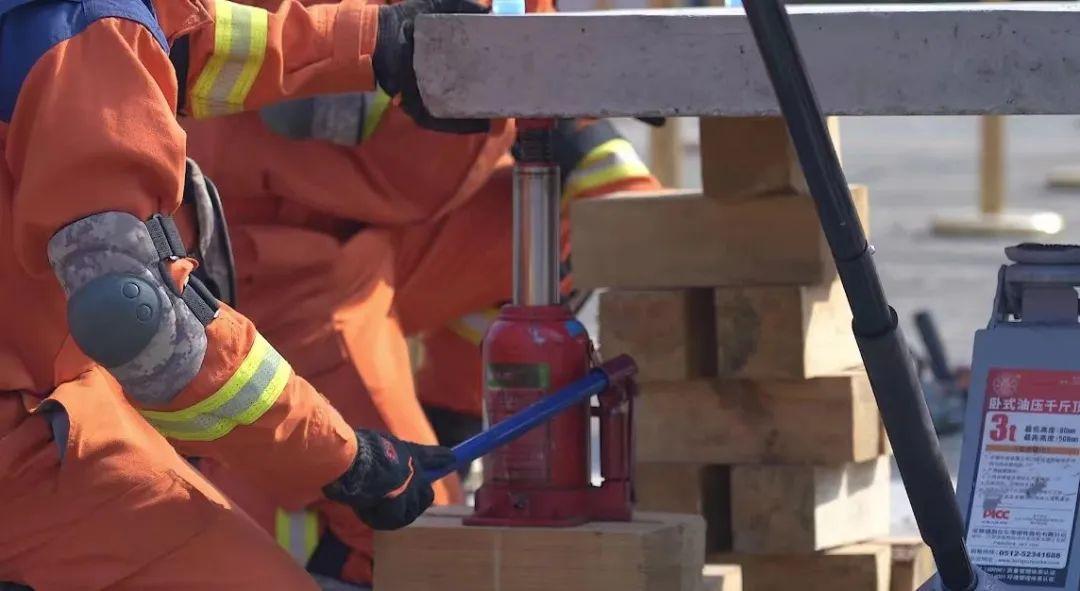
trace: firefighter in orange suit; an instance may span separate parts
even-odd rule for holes
[[[429,505],[434,494],[421,472],[453,460],[444,448],[414,444],[372,431],[355,431],[240,313],[219,302],[192,274],[196,266],[172,217],[185,191],[185,137],[175,118],[177,111],[201,117],[234,113],[293,96],[373,89],[376,82],[401,94],[401,108],[426,125],[466,132],[487,122],[439,122],[426,114],[412,80],[410,21],[418,13],[478,10],[463,0],[410,0],[390,8],[357,0],[306,8],[288,0],[271,11],[215,0],[0,0],[0,305],[0,575],[0,579],[41,589],[316,589],[314,579],[175,453],[214,459],[273,496],[279,507],[299,508],[322,499],[335,499],[376,529],[405,526]]]
[[[189,150],[219,186],[230,224],[238,270],[238,305],[355,427],[386,428],[399,437],[433,443],[437,440],[419,402],[424,402],[444,437],[460,439],[479,424],[480,367],[479,340],[496,305],[508,299],[511,282],[511,189],[513,123],[496,121],[487,134],[453,135],[421,129],[383,93],[377,92],[313,97],[234,117],[189,123]],[[313,572],[358,583],[371,581],[371,532],[335,505],[317,504],[308,513],[289,512],[275,506],[238,474],[208,461],[200,467]],[[565,202],[625,190],[657,189],[658,185],[627,140],[605,121],[563,121],[558,126],[557,151],[564,173]],[[420,371],[421,389],[418,403],[405,337],[419,334],[427,346]],[[568,228],[564,226],[564,253],[569,255]],[[450,390],[437,392],[441,380]],[[457,488],[447,488],[452,501]]]

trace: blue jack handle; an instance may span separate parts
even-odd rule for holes
[[[601,393],[613,383],[617,383],[636,373],[636,366],[630,356],[620,355],[592,370],[583,378],[572,383],[543,398],[519,412],[461,443],[452,450],[455,457],[454,464],[445,468],[426,472],[425,476],[429,482],[434,482],[498,448],[515,440],[529,431],[564,411]]]

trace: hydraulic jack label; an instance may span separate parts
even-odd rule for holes
[[[992,368],[988,375],[983,424],[973,497],[968,520],[968,547],[976,563],[1006,583],[1031,586],[1062,587],[1066,580],[1080,489],[1080,373]]]
[[[485,377],[488,400],[485,407],[489,424],[501,422],[543,398],[550,387],[550,370],[547,364],[492,363],[486,367]],[[484,470],[491,470],[495,479],[519,482],[545,482],[549,479],[550,429],[550,423],[545,423],[523,435],[516,440],[489,454]]]

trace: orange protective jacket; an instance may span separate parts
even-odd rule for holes
[[[160,27],[170,43],[186,37],[189,49],[187,76],[180,80],[164,49],[146,27],[130,20],[104,17],[51,47],[29,68],[9,120],[0,123],[0,284],[0,380],[0,467],[0,488],[8,497],[20,488],[21,461],[36,459],[26,449],[40,433],[35,428],[27,439],[2,435],[19,431],[42,397],[50,396],[76,416],[85,401],[78,388],[63,388],[97,369],[70,341],[65,314],[65,298],[46,258],[46,243],[57,230],[76,220],[103,211],[123,211],[144,219],[157,212],[172,213],[181,202],[186,136],[175,119],[179,97],[197,114],[214,115],[254,108],[288,96],[372,89],[374,83],[370,57],[376,41],[377,7],[358,0],[308,7],[285,1],[272,13],[220,1],[156,0],[153,4]],[[285,506],[302,506],[321,496],[321,488],[344,472],[356,453],[353,431],[319,394],[284,365],[283,380],[274,384],[254,419],[211,441],[171,440],[186,455],[218,458],[271,493]],[[145,413],[191,413],[223,390],[257,348],[257,330],[245,317],[225,307],[208,328],[208,350],[199,375],[165,408],[141,409]],[[251,44],[239,62],[228,27],[245,27]],[[11,35],[14,12],[0,22],[0,35]],[[21,529],[5,519],[5,541]],[[45,1],[22,8],[48,11]],[[72,425],[72,434],[93,424]],[[0,543],[0,565],[7,563]]]
[[[488,135],[456,136],[420,130],[399,107],[386,110],[374,135],[360,147],[348,148],[318,141],[292,141],[269,130],[255,113],[204,121],[186,121],[190,152],[221,191],[237,261],[239,306],[294,365],[297,372],[315,384],[354,427],[383,428],[404,439],[431,444],[437,441],[415,394],[399,304],[402,292],[415,293],[401,264],[402,243],[390,228],[419,226],[444,218],[466,203],[487,183],[497,160],[504,158],[514,135],[510,124],[498,121]],[[342,575],[354,582],[370,581],[371,534],[355,517],[325,502],[317,507],[332,532],[356,551],[344,562]],[[282,534],[281,517],[262,492],[251,488],[241,475],[208,463],[202,467],[209,477],[284,542],[296,536]],[[419,287],[432,322],[437,326],[445,311],[436,302],[455,307],[454,285]],[[456,478],[446,479],[436,486],[437,502],[461,501]],[[468,264],[469,249],[459,251],[462,264]],[[474,236],[486,236],[484,229],[475,228]],[[304,548],[289,548],[302,558]]]

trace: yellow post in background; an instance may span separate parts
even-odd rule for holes
[[[985,116],[980,119],[981,131],[980,180],[980,209],[982,214],[999,215],[1004,212],[1005,192],[1005,156],[1004,119],[999,116]]]
[[[650,129],[649,165],[650,170],[664,187],[677,188],[682,185],[682,162],[684,154],[681,133],[681,118],[668,117],[664,126]],[[649,0],[649,8],[671,8],[679,5],[678,0]],[[609,5],[611,0],[599,0]]]
[[[980,117],[980,162],[979,209],[973,214],[935,218],[933,229],[935,234],[946,236],[999,236],[1034,237],[1054,235],[1063,229],[1064,219],[1055,212],[1036,212],[1006,211],[1006,161],[1005,117],[988,115]]]
[[[1047,236],[1059,233],[1064,228],[1064,220],[1059,214],[1050,211],[1026,212],[1006,209],[1006,119],[1001,116],[981,116],[980,121],[979,165],[980,171],[978,210],[971,213],[937,217],[932,224],[934,233],[942,236],[965,237],[1005,237],[1010,236],[1019,238]]]

